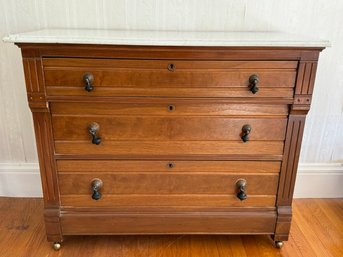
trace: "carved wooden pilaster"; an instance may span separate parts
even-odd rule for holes
[[[277,199],[277,211],[278,215],[277,222],[273,239],[276,241],[282,241],[287,240],[290,229],[292,216],[292,210],[291,206],[294,192],[294,186],[296,178],[301,147],[305,123],[306,116],[310,108],[316,72],[319,53],[319,50],[318,53],[309,55],[305,52],[299,62],[296,82],[294,94],[294,101],[291,106],[287,129],[282,163],[279,181],[279,185]]]
[[[34,52],[30,53],[30,57],[23,49],[23,63],[25,75],[25,79],[29,106],[32,112],[35,132],[40,171],[44,196],[44,203],[45,209],[44,214],[45,224],[47,232],[48,241],[62,241],[62,234],[60,226],[59,193],[57,186],[57,174],[55,165],[54,154],[53,136],[52,132],[51,121],[49,106],[46,96],[44,86],[44,76],[41,57],[37,55],[40,53]]]
[[[285,144],[284,149],[284,156],[282,162],[280,177],[280,182],[278,192],[277,206],[287,206],[291,205],[293,196],[294,186],[297,171],[300,152],[302,140],[303,131],[305,122],[305,115],[292,115],[292,113],[289,117]]]
[[[294,102],[293,107],[292,105],[292,110],[300,110],[305,111],[305,115],[310,108],[310,106],[312,98],[313,89],[317,66],[317,61],[300,61],[299,63],[297,80],[295,89]]]
[[[27,92],[28,101],[32,112],[48,112],[48,104],[46,100],[46,94],[45,94],[42,64],[41,58],[31,57],[33,58],[23,58],[23,63],[25,75],[26,88]]]
[[[59,196],[57,187],[55,186],[57,177],[56,175],[53,146],[52,145],[50,118],[50,114],[47,112],[32,112],[36,137],[36,141],[39,160],[40,169],[42,181],[42,186],[44,194],[44,200],[46,208],[58,206],[59,204]]]

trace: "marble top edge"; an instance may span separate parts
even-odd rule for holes
[[[303,36],[275,31],[271,32],[255,31],[246,31],[214,32],[202,31],[198,32],[180,31],[172,31],[120,30],[102,30],[80,29],[44,29],[25,33],[11,34],[3,38],[3,42],[22,43],[46,43],[69,44],[92,44],[115,45],[139,45],[162,46],[237,46],[286,47],[330,47],[330,42],[326,40],[315,39]]]

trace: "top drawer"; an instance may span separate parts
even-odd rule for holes
[[[103,59],[61,58],[43,58],[45,82],[48,95],[53,96],[63,95],[70,96],[144,96],[157,97],[161,96],[178,97],[271,97],[292,98],[295,82],[297,65],[297,61],[191,61],[169,60],[137,60]],[[257,75],[258,81],[256,86],[260,89],[256,94],[252,93],[252,85],[248,79],[253,75]],[[93,90],[89,92],[85,89],[86,81],[85,74],[92,74],[92,79],[87,82],[93,86]]]

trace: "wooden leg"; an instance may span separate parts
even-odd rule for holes
[[[46,230],[47,240],[50,242],[55,242],[59,243],[63,242],[63,237],[60,224],[59,211],[59,209],[45,209],[44,212],[45,226]]]
[[[280,206],[277,208],[278,214],[278,216],[274,235],[272,235],[272,239],[276,242],[280,241],[280,242],[289,240],[288,239],[289,234],[290,230],[292,217],[292,211],[291,206]]]

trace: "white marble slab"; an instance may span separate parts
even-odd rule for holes
[[[77,29],[45,29],[36,31],[9,35],[2,39],[6,42],[21,43],[52,43],[93,44],[116,45],[138,45],[161,46],[240,46],[283,47],[327,47],[331,45],[328,40],[319,40],[291,34],[278,32],[187,32],[165,31],[147,31],[113,30],[99,30]]]

